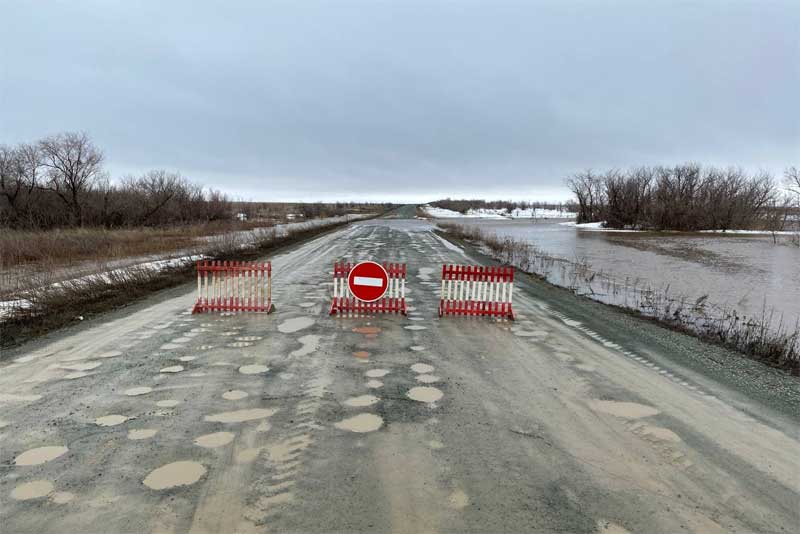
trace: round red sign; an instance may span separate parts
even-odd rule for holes
[[[384,267],[375,262],[370,261],[367,261],[356,264],[351,270],[348,277],[348,284],[351,294],[363,302],[372,302],[381,298],[385,293],[388,287],[388,275]]]

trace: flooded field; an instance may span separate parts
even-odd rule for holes
[[[776,246],[770,235],[725,235],[586,231],[558,224],[563,221],[538,222],[506,220],[458,219],[458,223],[530,242],[547,254],[575,262],[586,261],[593,271],[599,271],[622,283],[661,292],[665,290],[674,298],[686,297],[690,303],[707,294],[707,303],[745,316],[761,318],[763,310],[774,311],[772,323],[777,324],[782,318],[783,324],[792,327],[800,320],[800,248],[788,245],[784,237]]]

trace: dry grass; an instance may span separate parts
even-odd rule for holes
[[[751,358],[800,376],[800,324],[786,325],[765,307],[760,317],[745,317],[731,311],[715,307],[707,302],[707,296],[690,299],[671,295],[668,286],[659,291],[640,285],[640,280],[619,281],[611,274],[596,271],[584,260],[568,260],[548,255],[530,243],[486,232],[477,227],[448,223],[439,223],[449,235],[481,244],[494,257],[527,273],[534,274],[583,296],[637,313],[670,327],[731,348]]]
[[[192,261],[156,270],[138,266],[112,270],[104,273],[54,284],[48,282],[47,273],[22,294],[16,296],[25,301],[3,311],[8,312],[8,318],[0,324],[2,331],[0,346],[6,347],[19,344],[31,338],[77,322],[102,312],[119,307],[160,290],[179,285],[195,278],[195,266]],[[273,229],[256,230],[246,237],[232,233],[223,234],[208,243],[203,252],[209,260],[251,260],[263,257],[276,249],[340,227],[349,223],[337,221],[308,228],[294,229],[279,233]]]
[[[55,230],[38,230],[34,231],[5,229],[0,233],[0,269],[7,269],[21,265],[42,264],[46,266],[72,265],[85,261],[108,261],[121,258],[169,253],[194,246],[200,237],[211,236],[233,231],[246,230],[269,224],[265,222],[244,222],[218,221],[211,223],[165,228],[108,229],[96,228],[82,228]]]

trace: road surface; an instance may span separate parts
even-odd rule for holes
[[[0,533],[214,532],[642,532],[796,532],[800,519],[799,382],[703,343],[520,276],[514,298],[518,321],[436,317],[441,263],[487,263],[487,259],[439,238],[426,221],[398,217],[356,223],[272,256],[277,312],[271,315],[190,315],[194,286],[187,285],[5,354],[0,367]],[[329,317],[330,270],[335,260],[403,261],[409,265],[409,316]]]

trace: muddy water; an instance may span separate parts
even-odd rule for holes
[[[800,248],[788,245],[786,236],[779,236],[779,244],[775,245],[770,235],[727,235],[656,233],[629,233],[584,231],[554,223],[522,221],[498,221],[463,219],[463,224],[476,225],[488,231],[529,241],[548,254],[570,260],[585,259],[593,270],[611,274],[618,280],[640,280],[640,285],[648,285],[661,291],[668,286],[670,294],[683,296],[693,301],[706,294],[709,302],[750,317],[760,317],[764,306],[784,315],[784,323],[794,325],[800,318]]]
[[[206,473],[206,469],[202,464],[192,461],[178,461],[161,467],[153,471],[143,480],[143,484],[148,487],[155,490],[162,490],[182,486],[194,484]]]
[[[377,415],[367,413],[363,413],[334,424],[335,427],[357,433],[362,433],[371,432],[379,429],[383,424],[383,419]]]

